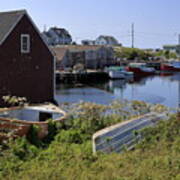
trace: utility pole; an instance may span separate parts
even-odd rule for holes
[[[132,43],[132,48],[134,48],[134,23],[132,23],[131,30]]]
[[[180,81],[178,81],[178,110],[177,115],[178,113],[178,118],[180,121]]]
[[[44,32],[46,32],[47,31],[46,24],[44,24]]]

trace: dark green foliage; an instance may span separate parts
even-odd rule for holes
[[[58,133],[58,128],[57,123],[54,122],[50,119],[48,122],[48,136],[42,141],[46,144],[48,144],[53,140],[54,140],[55,135]]]
[[[83,142],[83,137],[84,139],[82,132],[81,134],[80,130],[76,130],[70,129],[72,130],[61,130],[59,134],[56,136],[55,140],[58,142],[65,143],[69,143],[82,144]]]
[[[42,143],[41,142],[38,137],[38,133],[40,129],[40,127],[36,125],[32,125],[30,128],[30,129],[27,136],[27,140],[32,144],[37,146],[41,146]]]

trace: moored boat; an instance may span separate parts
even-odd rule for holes
[[[110,68],[106,69],[106,72],[108,72],[110,78],[113,79],[120,79],[133,78],[133,74],[134,76],[133,72],[129,72],[123,67],[108,67]]]
[[[120,71],[116,71],[113,70],[109,71],[109,77],[112,79],[125,79],[125,74]]]
[[[172,65],[175,69],[175,71],[180,71],[180,62],[178,61],[174,61],[176,62],[172,62]]]
[[[127,66],[127,71],[135,73],[137,75],[151,75],[155,74],[155,69],[151,67],[147,67],[145,63],[130,63],[128,67]]]
[[[173,63],[169,63],[161,64],[161,70],[164,71],[171,71],[175,72],[180,71],[180,62],[171,62]]]

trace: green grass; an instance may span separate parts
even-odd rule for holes
[[[136,48],[119,47],[118,47],[116,47],[115,49],[114,47],[116,57],[121,58],[125,58],[129,60],[135,60],[133,59],[137,58],[141,60],[148,60],[149,57],[154,57],[154,54],[150,51],[140,49]]]
[[[93,112],[98,106],[94,105],[85,109],[78,118],[71,117],[67,123],[55,126],[51,122],[51,129],[55,132],[55,136],[51,136],[51,141],[47,139],[41,142],[30,139],[20,138],[7,144],[1,145],[2,149],[0,155],[0,179],[5,179],[9,180],[18,179],[28,180],[33,179],[54,180],[58,179],[67,180],[97,180],[157,180],[169,180],[173,179],[178,180],[180,179],[180,121],[175,116],[171,117],[169,121],[161,122],[154,128],[149,128],[142,131],[144,139],[133,151],[126,152],[119,154],[114,153],[110,154],[105,154],[99,153],[95,155],[92,154],[91,136],[96,130],[112,123],[116,123],[118,121],[122,121],[123,118],[119,116],[105,117],[100,115],[98,110],[93,113]]]

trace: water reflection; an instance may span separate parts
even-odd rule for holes
[[[90,84],[90,86],[85,86],[80,88],[69,86],[64,86],[62,85],[57,88],[56,98],[59,103],[67,102],[72,103],[80,101],[80,100],[94,102],[104,104],[109,104],[113,100],[117,99],[138,100],[156,104],[157,103],[163,104],[170,107],[177,107],[179,103],[180,91],[180,87],[178,91],[178,89],[180,82],[180,72],[175,74],[162,74],[158,76],[151,76],[143,78],[136,78],[133,80],[111,80],[107,82],[102,83]]]

